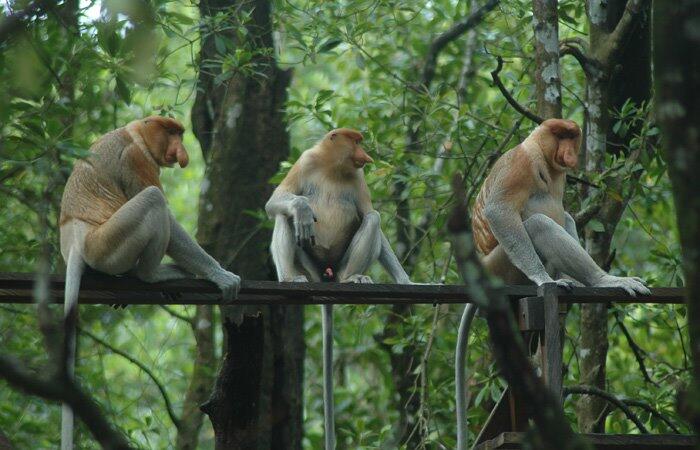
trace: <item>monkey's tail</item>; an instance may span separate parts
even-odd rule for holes
[[[74,377],[76,348],[76,341],[77,309],[81,280],[85,265],[83,258],[80,252],[72,248],[68,257],[66,272],[64,294],[64,321],[65,327],[64,331],[65,335],[65,364],[66,374],[70,380]],[[61,446],[61,450],[73,450],[74,418],[73,412],[69,405],[64,403],[62,407]]]

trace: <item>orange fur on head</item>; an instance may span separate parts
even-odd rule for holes
[[[353,169],[361,169],[365,164],[374,162],[373,160],[360,145],[363,139],[362,134],[358,131],[347,128],[340,128],[330,131],[324,138],[325,147],[330,150],[339,150],[345,153],[347,157],[342,159],[351,161]]]
[[[574,169],[578,164],[578,157],[581,141],[581,130],[577,123],[573,121],[564,119],[549,119],[539,125],[551,134],[552,138],[548,139],[544,138],[540,141],[545,141],[549,144],[543,146],[543,150],[548,157],[557,165],[563,168],[569,168]]]
[[[184,132],[184,126],[176,119],[159,116],[150,116],[141,121],[140,133],[148,149],[151,153],[158,164],[162,166],[171,166],[177,161],[182,168],[188,165],[189,158],[182,142],[182,136]]]

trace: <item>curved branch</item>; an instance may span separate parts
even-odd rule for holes
[[[599,213],[602,207],[601,201],[591,203],[587,208],[580,211],[574,215],[574,220],[576,224],[577,229],[581,230],[583,227]]]
[[[580,394],[597,396],[604,399],[610,403],[618,407],[637,427],[642,434],[649,434],[649,432],[638,417],[628,406],[625,402],[612,394],[602,390],[593,386],[580,385],[578,386],[569,386],[563,388],[563,396],[565,397],[570,394]]]
[[[639,367],[644,379],[649,383],[659,388],[659,384],[652,380],[648,373],[644,362],[643,351],[636,343],[633,339],[627,328],[622,320],[619,315],[618,311],[615,311],[613,315],[616,322],[618,326],[624,335],[629,345],[632,350]]]
[[[628,0],[623,14],[621,18],[618,22],[614,30],[608,35],[606,43],[604,47],[606,49],[601,62],[607,64],[615,60],[613,59],[622,46],[622,43],[628,35],[641,11],[649,6],[651,0]]]
[[[494,83],[499,89],[504,97],[513,108],[528,119],[538,124],[542,123],[544,119],[540,117],[517,102],[508,91],[503,84],[498,75],[503,67],[503,58],[498,55],[497,60],[498,63],[496,69],[491,72],[491,75]]]
[[[579,63],[584,72],[588,74],[592,62],[587,53],[587,47],[581,38],[568,38],[562,40],[560,43],[560,55],[572,55]]]
[[[421,80],[422,86],[430,86],[435,73],[437,58],[440,52],[450,43],[466,32],[475,27],[482,22],[487,13],[494,9],[498,4],[500,0],[488,0],[486,3],[471,14],[454,24],[451,28],[438,36],[431,44],[425,59]]]
[[[628,406],[639,407],[650,413],[653,416],[662,421],[676,434],[682,434],[680,430],[673,424],[669,418],[662,414],[657,410],[647,403],[640,400],[630,399],[626,399],[625,402]]]
[[[116,354],[123,357],[143,371],[153,382],[157,387],[163,398],[168,415],[175,426],[178,430],[181,426],[181,422],[175,412],[164,386],[150,369],[142,363],[127,353],[115,347],[84,329],[78,328],[79,332]]]
[[[12,386],[28,394],[40,397],[52,401],[67,403],[87,427],[94,438],[104,449],[119,450],[126,450],[131,448],[124,436],[109,423],[97,403],[69,378],[64,376],[57,376],[50,379],[45,379],[35,375],[19,365],[10,358],[0,355],[0,378],[4,379]]]

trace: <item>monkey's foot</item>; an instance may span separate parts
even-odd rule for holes
[[[296,275],[290,279],[284,280],[283,281],[289,282],[293,282],[304,283],[308,282],[308,278],[304,275]]]
[[[568,291],[569,291],[573,290],[571,289],[576,286],[576,282],[573,280],[565,278],[561,278],[554,281],[557,285],[558,286]]]
[[[634,297],[638,294],[647,295],[651,294],[650,290],[646,287],[644,280],[637,277],[619,277],[606,274],[600,278],[601,279],[592,286],[597,287],[613,287],[622,289],[630,295]]]
[[[354,274],[356,275],[352,275],[345,279],[340,282],[347,283],[351,283],[372,284],[373,280],[368,276],[360,274]]]

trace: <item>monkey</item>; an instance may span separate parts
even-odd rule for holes
[[[363,139],[362,133],[351,129],[341,128],[330,131],[314,146],[303,153],[274,192],[265,207],[268,216],[275,221],[271,246],[271,251],[279,281],[320,282],[324,274],[332,274],[332,278],[340,282],[372,283],[371,278],[364,273],[374,261],[378,260],[398,284],[411,284],[409,278],[399,262],[381,229],[379,213],[373,209],[369,189],[365,180],[363,166],[374,161],[360,145]]]
[[[131,274],[146,282],[156,282],[190,277],[196,275],[211,281],[221,289],[223,300],[228,302],[237,296],[240,285],[240,277],[226,270],[194,241],[175,219],[170,211],[159,179],[161,167],[173,167],[176,161],[182,169],[188,165],[189,156],[182,142],[184,127],[175,119],[158,116],[151,116],[128,124],[102,136],[92,145],[88,158],[76,162],[66,184],[61,203],[60,220],[60,249],[66,264],[66,276],[64,304],[66,317],[76,313],[81,278],[86,266],[109,275]],[[71,410],[64,406],[62,433],[62,449],[72,449],[73,416]],[[72,376],[75,353],[75,333],[67,333],[68,363],[69,376]],[[177,265],[162,265],[161,260],[167,253]]]
[[[270,248],[279,281],[296,282],[318,282],[323,280],[356,283],[372,283],[372,279],[365,274],[372,263],[378,260],[398,284],[413,284],[392,249],[380,226],[380,215],[373,207],[363,168],[374,161],[361,146],[363,135],[354,129],[340,128],[329,132],[315,145],[302,154],[273,193],[265,208],[270,219],[274,219],[274,229]],[[332,305],[323,305],[323,355],[325,449],[333,449],[335,444],[332,389]]]
[[[473,207],[472,226],[475,245],[488,272],[511,284],[530,282],[540,285],[551,282],[570,290],[575,280],[587,286],[620,288],[632,296],[651,294],[642,279],[635,277],[619,277],[610,275],[600,268],[580,244],[574,219],[565,210],[563,204],[566,171],[577,167],[582,132],[574,120],[548,119],[535,128],[524,141],[501,156],[496,162],[483,184]],[[552,276],[559,277],[563,274],[574,279],[560,278],[555,281]]]

